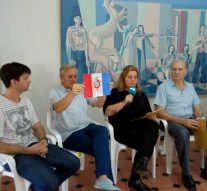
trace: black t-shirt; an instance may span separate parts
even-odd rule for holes
[[[112,116],[109,116],[109,121],[113,126],[114,128],[118,128],[121,130],[120,128],[124,126],[124,124],[128,123],[132,120],[136,118],[138,118],[143,116],[148,112],[152,112],[149,101],[146,95],[143,91],[136,93],[133,100],[130,104],[125,106],[117,113]],[[104,114],[107,107],[107,106],[111,105],[124,101],[125,97],[129,94],[128,91],[122,90],[124,91],[117,91],[119,90],[115,88],[111,90],[111,95],[107,96],[107,97],[103,108]]]

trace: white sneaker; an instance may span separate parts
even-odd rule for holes
[[[103,180],[98,180],[97,178],[94,186],[94,187],[100,189],[107,191],[121,191],[121,189],[113,185],[111,180],[107,178]]]

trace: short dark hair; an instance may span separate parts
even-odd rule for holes
[[[30,74],[31,74],[31,71],[29,67],[23,64],[15,62],[11,62],[13,63],[7,63],[2,66],[0,70],[0,77],[4,84],[6,88],[9,88],[11,84],[11,80],[13,79],[15,80],[19,80],[20,76],[25,73]]]

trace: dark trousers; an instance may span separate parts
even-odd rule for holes
[[[80,162],[78,158],[74,155],[68,151],[59,147],[56,145],[48,144],[48,153],[46,154],[46,158],[41,157],[36,155],[30,155],[20,154],[15,156],[14,158],[16,162],[16,164],[17,172],[23,177],[28,180],[32,183],[31,187],[33,191],[54,191],[58,190],[58,187],[69,177],[74,174],[78,170],[80,166]]]
[[[144,156],[150,158],[153,152],[155,144],[156,144],[158,137],[159,130],[159,126],[157,122],[153,120],[147,119],[142,119],[134,121],[128,123],[121,127],[122,131],[120,134],[120,131],[115,132],[115,139],[119,142],[124,144],[136,150],[137,150],[137,152],[135,156],[133,166],[137,163],[140,158]]]
[[[63,144],[64,148],[66,148],[70,150],[78,151],[91,155],[95,157],[96,169],[96,176],[98,177],[102,175],[105,175],[113,181],[113,178],[111,168],[111,164],[109,148],[109,137],[107,128],[103,126],[91,123],[86,127],[73,133],[65,140]]]
[[[169,134],[175,138],[175,142],[176,148],[178,155],[180,165],[182,169],[182,174],[188,175],[191,174],[189,166],[189,146],[190,142],[189,139],[192,132],[192,129],[189,129],[179,124],[171,122],[168,122],[168,128]]]

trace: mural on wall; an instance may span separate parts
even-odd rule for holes
[[[78,82],[82,83],[82,77],[83,73],[90,73],[108,71],[113,82],[116,82],[123,67],[129,64],[135,65],[139,70],[139,76],[140,84],[148,95],[154,95],[158,85],[170,77],[170,65],[176,59],[181,59],[186,62],[187,68],[186,81],[193,83],[198,93],[207,93],[207,35],[206,31],[207,19],[207,1],[190,0],[186,2],[183,0],[178,1],[168,0],[147,0],[143,1],[135,0],[91,0],[90,4],[83,0],[61,0],[61,63],[65,64],[69,62],[74,62],[78,70]]]

